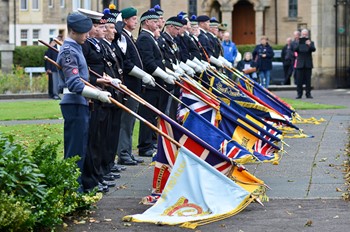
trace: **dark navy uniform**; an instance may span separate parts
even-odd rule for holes
[[[124,29],[122,35],[126,42],[126,46],[124,62],[124,83],[130,90],[139,95],[141,94],[142,83],[141,79],[136,77],[129,74],[135,66],[143,70],[143,66],[140,54],[139,53],[136,42],[133,38],[130,32],[129,32]],[[123,111],[121,114],[121,121],[124,122],[120,124],[119,140],[117,152],[118,156],[118,164],[136,165],[138,163],[134,160],[138,159],[141,162],[137,157],[136,159],[132,153],[132,137],[135,121],[135,117],[131,116],[129,112]],[[124,105],[133,111],[137,113],[139,107],[139,103],[132,97],[126,95]]]
[[[221,44],[218,39],[215,35],[209,32],[208,31],[207,35],[210,41],[211,45],[211,46],[213,49],[213,56],[217,58],[221,55],[222,51],[221,46]]]
[[[141,57],[143,64],[144,71],[152,75],[158,67],[165,71],[165,60],[156,40],[151,32],[143,29],[140,33],[136,42],[139,49],[139,53]],[[163,112],[165,111],[167,100],[167,98],[164,93],[160,91],[158,87],[147,86],[143,88],[141,95],[142,98]],[[139,139],[139,143],[138,147],[140,155],[154,149],[157,143],[157,135],[147,126],[141,122],[140,124]],[[139,114],[144,118],[151,123],[156,126],[157,124],[157,115],[152,111],[146,107],[140,104],[139,110]],[[164,87],[164,80],[158,77],[155,77],[156,82]]]
[[[201,55],[200,50],[194,38],[189,35],[188,32],[186,32],[181,36],[177,36],[175,39],[176,43],[177,43],[180,50],[180,60],[184,62],[186,62],[189,58],[189,60],[193,60],[195,56],[198,60],[201,60],[202,59]]]
[[[207,60],[205,53],[209,56],[208,57],[214,56],[215,52],[210,39],[209,38],[207,33],[202,29],[200,29],[200,34],[199,32],[198,38],[199,42],[202,47],[201,51],[202,59],[203,60]],[[204,52],[203,50],[204,48]]]
[[[85,162],[84,166],[86,171],[84,174],[84,187],[87,189],[91,189],[98,185],[102,178],[103,174],[101,170],[102,157],[106,155],[104,135],[106,130],[103,125],[107,118],[106,113],[102,111],[101,107],[103,103],[97,100],[90,100],[93,101],[93,106],[90,115],[89,133],[88,146],[88,157]],[[84,56],[90,69],[99,74],[102,75],[104,71],[103,55],[102,50],[100,43],[97,39],[93,38],[89,38],[82,46]],[[97,81],[98,77],[91,72],[89,80],[92,85],[97,85]]]

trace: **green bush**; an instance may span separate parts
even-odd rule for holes
[[[48,86],[48,78],[46,74],[44,74],[33,76],[32,81],[32,85],[30,85],[30,81],[29,74],[25,73],[23,68],[19,66],[17,66],[13,68],[13,73],[6,74],[2,74],[0,70],[0,94],[19,93],[42,93],[47,92]]]
[[[43,46],[16,46],[15,50],[14,51],[13,62],[15,66],[17,65],[23,67],[44,67],[44,55],[47,49],[47,47]]]
[[[80,209],[84,209],[100,199],[102,195],[95,195],[95,192],[84,194],[78,193],[79,184],[76,182],[79,175],[79,170],[76,164],[79,157],[74,157],[70,159],[57,159],[57,147],[59,143],[44,144],[41,140],[30,155],[25,148],[19,145],[14,143],[12,136],[4,136],[0,134],[0,191],[1,195],[0,212],[0,231],[26,231],[46,229],[52,229],[57,225],[62,223],[62,218],[66,215]]]
[[[242,54],[242,57],[245,52],[253,52],[254,49],[256,45],[248,44],[244,45],[237,45],[237,47],[238,51]],[[272,45],[273,50],[282,50],[282,49],[284,45],[279,45],[279,44],[277,45]]]

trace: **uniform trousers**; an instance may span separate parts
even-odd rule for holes
[[[89,128],[89,117],[90,113],[89,111],[89,107],[85,105],[75,104],[61,104],[61,110],[64,120],[64,158],[70,158],[78,155],[80,158],[80,160],[76,162],[82,174],[84,173],[84,164],[87,153],[88,134]],[[78,179],[79,184],[82,185],[82,175]]]
[[[295,69],[297,76],[297,93],[298,97],[301,97],[303,94],[303,84],[305,83],[306,96],[311,96],[311,79],[312,69],[310,68],[299,68]]]
[[[157,147],[157,134],[145,124],[142,122],[140,122],[139,137],[138,145],[139,153],[144,153],[148,151]],[[152,89],[146,89],[141,95],[141,97],[152,105],[159,109],[160,111],[165,112],[167,104],[168,99],[168,95],[163,91],[156,90]],[[139,115],[151,123],[155,126],[157,126],[158,115],[152,111],[148,108],[141,104],[139,108]]]
[[[131,158],[132,152],[132,140],[134,127],[136,119],[136,118],[129,113],[125,111],[122,111],[120,120],[121,120],[119,136],[119,140],[117,152],[118,156],[118,159],[123,160],[129,160],[133,158]],[[133,98],[129,96],[124,97],[126,100],[124,104],[125,106],[134,112],[138,113],[139,104],[140,103]]]

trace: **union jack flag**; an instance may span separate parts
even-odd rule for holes
[[[201,100],[192,93],[193,92],[194,92],[202,98],[216,106],[218,106],[218,103],[212,99],[196,89],[190,85],[186,83],[183,83],[183,85],[192,91],[188,91],[187,89],[181,88],[180,96],[180,100],[186,105],[190,108],[189,109],[182,104],[179,104],[177,115],[177,119],[179,122],[183,122],[185,117],[189,112],[189,110],[191,109],[200,115],[212,124],[216,126],[216,117],[217,111],[211,106]]]

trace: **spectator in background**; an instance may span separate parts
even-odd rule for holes
[[[229,32],[224,32],[223,36],[223,40],[221,44],[223,49],[223,55],[226,60],[232,63],[233,66],[237,55],[237,49],[235,43],[231,41]],[[229,72],[231,71],[225,69],[226,75],[230,78],[232,79],[232,72]]]
[[[294,50],[297,54],[296,66],[297,80],[297,99],[301,98],[303,94],[303,84],[305,84],[306,96],[308,98],[313,98],[311,94],[311,78],[312,70],[313,66],[312,53],[316,51],[316,49],[313,41],[311,41],[309,37],[309,33],[307,29],[303,29],[301,32],[301,36],[298,43],[297,44],[294,48]]]
[[[237,67],[238,70],[241,71],[247,76],[254,80],[254,81],[259,82],[259,80],[256,71],[258,70],[256,69],[257,65],[256,63],[253,59],[252,61],[252,53],[250,52],[245,52],[242,60],[238,62]]]
[[[293,49],[293,68],[294,76],[293,74],[294,78],[294,84],[297,85],[297,73],[295,72],[296,64],[297,55],[298,55],[295,51],[294,53],[294,48],[299,42],[300,35],[300,31],[297,30],[293,32],[294,39],[291,43],[292,51]]]
[[[274,53],[272,48],[268,43],[268,37],[264,36],[262,36],[260,42],[261,40],[261,43],[255,47],[254,51],[253,52],[253,58],[256,63],[257,61],[257,66],[260,80],[261,84],[267,89],[269,85],[270,79],[270,72],[272,68],[272,58],[274,57]]]
[[[50,62],[49,62],[45,60],[45,69],[48,76],[48,91],[49,97],[59,101],[60,98],[58,94],[62,92],[63,88],[63,81],[59,76],[57,67]],[[55,61],[56,61],[58,54],[57,52],[49,48],[45,53],[45,57],[46,56]],[[53,40],[51,40],[50,43],[51,46],[54,47],[59,50],[58,44]],[[60,41],[62,41],[62,36],[59,35],[56,39]]]
[[[292,40],[289,36],[286,40],[286,45],[283,47],[281,55],[281,59],[283,64],[284,74],[284,85],[289,85],[291,84],[291,80],[290,79],[293,72],[294,66],[294,54],[293,49],[291,44],[292,42]]]

